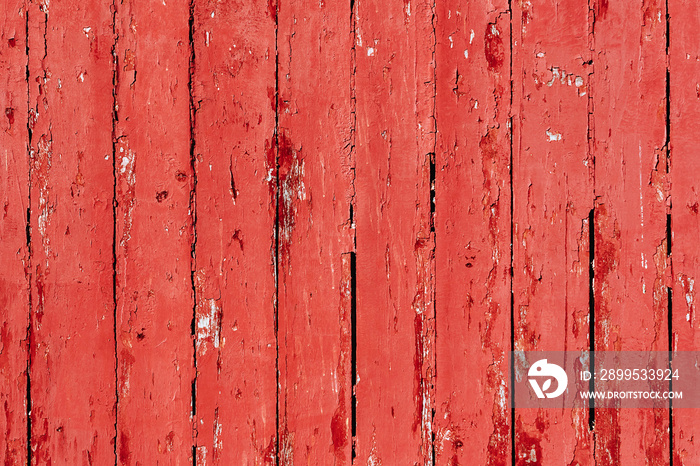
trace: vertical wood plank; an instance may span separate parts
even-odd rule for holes
[[[437,11],[437,114],[438,148],[436,156],[436,229],[437,295],[436,299],[437,341],[436,456],[439,465],[474,464],[505,465],[511,461],[511,427],[507,382],[510,329],[511,280],[510,273],[511,202],[510,195],[510,19],[507,1],[498,1],[490,6],[457,0],[441,3]]]
[[[568,351],[573,353],[589,350],[589,214],[593,206],[594,192],[593,158],[589,151],[589,75],[593,72],[588,3],[551,0],[514,3],[513,19],[513,99],[514,103],[513,182],[513,240],[514,350],[519,351]],[[531,463],[550,464],[561,460],[567,464],[582,465],[593,464],[593,436],[589,429],[588,404],[581,401],[574,409],[515,409],[515,464],[522,465]]]
[[[666,208],[667,197],[665,140],[666,136],[666,50],[666,12],[663,2],[646,1],[641,4],[602,1],[596,4],[594,31],[594,60],[593,91],[595,178],[595,233],[594,294],[595,350],[600,351],[668,351]],[[595,457],[599,464],[634,464],[644,462],[657,465],[669,464],[668,409],[642,409],[622,412],[618,409],[596,410],[596,434]]]
[[[112,464],[114,460],[114,422],[115,386],[113,272],[112,240],[113,232],[112,202],[113,194],[111,125],[112,121],[112,60],[110,48],[113,42],[110,3],[103,1],[85,3],[67,2],[38,2],[29,4],[29,127],[31,131],[31,182],[32,299],[31,334],[31,438],[32,464]]]
[[[193,434],[191,416],[191,393],[193,376],[193,345],[191,331],[194,309],[191,259],[193,215],[190,209],[191,191],[194,187],[190,156],[190,102],[188,89],[190,52],[189,25],[189,5],[184,2],[126,2],[116,4],[115,25],[117,40],[114,52],[116,62],[114,152],[114,168],[116,199],[117,348],[118,366],[117,454],[119,464],[191,464]]]
[[[27,463],[27,408],[25,404],[27,391],[27,330],[29,322],[29,275],[31,271],[29,262],[28,239],[26,233],[27,212],[29,208],[29,168],[27,156],[28,139],[27,118],[27,99],[28,85],[26,77],[27,56],[26,17],[26,6],[23,0],[5,3],[0,22],[0,73],[3,91],[0,95],[0,109],[4,116],[0,124],[0,201],[3,211],[0,227],[0,337],[0,401],[4,413],[0,418],[0,430],[2,437],[0,444],[0,463],[10,465]]]
[[[266,1],[250,1],[240,5],[230,2],[205,1],[194,3],[194,73],[196,185],[197,230],[195,279],[197,308],[196,331],[196,399],[197,464],[242,465],[274,464],[276,456],[277,388],[276,384],[275,297],[275,165],[274,161],[275,101],[275,12]]]
[[[700,264],[697,233],[700,229],[698,210],[700,159],[697,154],[700,114],[700,10],[696,4],[689,4],[675,0],[670,0],[668,4],[670,25],[669,67],[670,71],[670,98],[671,196],[673,204],[671,213],[672,239],[673,293],[672,312],[672,352],[697,351],[700,346],[700,318],[697,314],[696,281]],[[700,437],[700,426],[697,421],[697,409],[673,409],[673,466],[687,466],[700,463],[700,451],[696,440]]]
[[[353,250],[354,230],[352,223],[353,169],[351,157],[352,104],[351,99],[352,45],[350,3],[312,0],[285,0],[278,2],[278,156],[278,260],[280,455],[280,464],[351,464],[352,443],[351,408],[351,302],[348,295],[351,284],[351,254]]]
[[[434,53],[435,48],[434,11],[432,2],[385,2],[363,0],[354,2],[355,27],[357,127],[356,131],[357,249],[357,453],[359,463],[380,464],[431,464],[433,452],[434,379],[435,375],[433,281],[434,273],[434,234],[431,230],[431,159],[435,150],[435,78]]]

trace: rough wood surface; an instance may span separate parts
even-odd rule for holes
[[[103,1],[83,5],[73,2],[28,4],[28,54],[30,158],[31,311],[30,345],[31,411],[31,464],[104,464],[113,462],[115,386],[114,311],[112,256],[113,217],[112,212],[112,148],[111,131],[112,97],[111,16],[108,3]]]
[[[277,413],[275,315],[275,169],[274,162],[275,100],[275,15],[265,2],[248,2],[243,10],[231,3],[196,2],[193,20],[194,43],[193,98],[195,128],[196,198],[195,206],[197,222],[194,279],[197,308],[196,331],[196,440],[198,464],[228,465],[235,464],[273,464],[276,456],[276,423]]]
[[[431,229],[430,186],[430,162],[434,149],[434,46],[433,11],[428,3],[362,1],[355,1],[355,38],[356,66],[355,89],[357,105],[356,140],[357,262],[357,454],[359,463],[382,464],[430,464],[432,453],[434,350],[433,264],[434,238]]]
[[[437,92],[436,107],[438,143],[435,159],[435,197],[437,369],[435,426],[437,464],[509,464],[511,457],[511,421],[507,383],[510,345],[511,263],[510,109],[510,21],[507,2],[497,2],[489,12],[465,1],[453,1],[439,6],[437,13]]]
[[[666,140],[666,39],[665,8],[661,2],[645,2],[642,7],[628,3],[600,2],[595,12],[592,85],[594,129],[593,151],[595,167],[594,266],[594,296],[595,350],[600,351],[668,351],[666,211],[667,207]],[[669,464],[669,409],[640,409],[629,412],[611,409],[595,413],[595,455],[597,462],[605,464],[636,464],[642,462],[658,465]]]
[[[590,113],[590,77],[593,67],[591,14],[586,3],[562,1],[535,1],[520,4],[513,12],[513,231],[514,349],[518,351],[570,351],[574,353],[589,349],[589,214],[593,206],[594,160],[587,141],[593,129],[593,118]],[[593,465],[593,435],[589,430],[588,405],[581,403],[572,410],[515,410],[515,464],[554,464],[559,459],[566,459],[567,464]]]
[[[670,340],[671,350],[675,352],[696,351],[700,346],[700,317],[697,313],[698,300],[695,281],[700,275],[700,252],[698,248],[698,233],[700,226],[698,215],[698,206],[700,190],[700,159],[697,154],[700,117],[700,9],[688,9],[686,3],[676,0],[670,0],[668,5],[670,37],[669,46],[669,91],[670,103],[669,120],[671,189],[670,200],[672,204],[670,213],[672,240],[669,248],[672,258],[672,334]],[[700,450],[697,445],[700,438],[700,427],[697,410],[675,409],[673,413],[672,437],[674,466],[687,466],[700,463]]]
[[[278,2],[278,99],[277,103],[278,231],[277,257],[278,265],[279,414],[280,460],[281,464],[350,464],[352,447],[351,404],[351,300],[347,298],[351,283],[351,254],[353,250],[354,229],[352,223],[353,170],[351,156],[351,89],[352,41],[349,3],[312,0]]]
[[[699,461],[697,409],[591,410],[582,404],[568,410],[510,409],[508,350],[698,351],[695,281],[698,267],[697,130],[700,77],[700,6],[679,0],[630,2],[541,0],[475,2],[463,1],[192,0],[188,2],[129,0],[6,0],[0,22],[0,201],[0,462],[4,464],[123,464],[280,464],[692,465]]]
[[[26,226],[29,198],[29,168],[27,156],[28,138],[28,127],[26,66],[27,62],[26,10],[23,1],[6,2],[0,22],[0,85],[4,92],[0,92],[0,107],[5,117],[0,123],[0,199],[3,207],[2,219],[0,223],[0,325],[0,400],[4,415],[0,416],[0,464],[26,464],[27,454],[27,433],[26,401],[28,356],[27,331],[29,323],[29,278],[31,274]]]
[[[193,436],[192,410],[193,352],[192,332],[194,297],[192,276],[193,212],[190,205],[194,181],[190,152],[191,137],[189,77],[190,54],[188,5],[182,2],[132,2],[118,3],[115,13],[115,90],[114,139],[116,292],[117,376],[118,391],[116,456],[119,464],[191,464]]]

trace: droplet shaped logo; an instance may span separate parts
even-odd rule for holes
[[[541,359],[534,363],[530,368],[528,372],[528,380],[538,398],[555,398],[563,394],[566,389],[568,382],[568,377],[565,371],[559,366],[555,364],[547,362],[547,359]],[[556,388],[552,392],[552,379],[556,380]]]

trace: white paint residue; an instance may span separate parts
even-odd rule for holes
[[[534,447],[535,446],[533,446],[530,452],[529,458],[528,458],[527,462],[530,463],[536,463],[537,461],[536,451]]]
[[[128,156],[123,156],[121,163],[121,166],[120,173],[125,173],[125,172],[131,161]],[[121,147],[120,152],[123,152],[123,148],[122,149]]]
[[[222,450],[222,439],[221,435],[222,431],[222,427],[220,423],[219,424],[218,419],[215,421],[214,432],[214,449],[220,451]]]
[[[578,75],[575,79],[575,83],[576,87],[581,87],[584,83],[583,78],[579,76]]]
[[[690,278],[688,278],[689,289],[689,293],[686,294],[686,301],[689,306],[691,305],[692,301],[692,294],[694,286],[694,280]]]
[[[469,50],[464,50],[464,55],[467,60],[469,56],[468,51]]]
[[[640,224],[642,228],[641,238],[643,241],[644,233],[643,235],[644,219],[644,213],[643,190],[643,186],[642,173],[640,169],[639,176],[639,189],[640,211]],[[642,150],[641,143],[640,141],[638,148],[639,162],[640,166],[642,166]]]
[[[472,44],[473,40],[475,36],[474,30],[472,30],[471,29],[470,34],[469,44]]]
[[[357,46],[361,47],[363,43],[361,34],[361,30],[359,26],[360,22],[359,13],[359,8],[355,8],[355,15],[356,33],[356,46]]]
[[[546,134],[549,142],[556,141],[558,141],[562,139],[562,137],[561,133],[553,132],[548,129],[547,131],[546,129]]]
[[[449,38],[448,39],[450,43],[450,48],[453,48],[453,40],[451,35],[447,37]]]
[[[198,335],[198,344],[202,344],[204,340],[208,338],[213,337],[214,348],[218,348],[220,343],[219,321],[220,317],[220,309],[216,304],[216,299],[209,299],[209,313],[207,314],[203,313],[198,316],[197,321]],[[206,353],[206,346],[204,346],[202,351]]]
[[[405,10],[406,11],[406,15],[410,17],[411,15],[411,6],[410,2],[411,1],[407,2]]]
[[[368,47],[367,50],[367,56],[374,56],[375,49],[371,47]]]
[[[84,27],[83,30],[84,34],[85,32],[86,37],[90,38],[89,37],[89,32],[91,31],[91,27]]]

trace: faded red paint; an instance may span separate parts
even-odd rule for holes
[[[594,283],[595,301],[595,349],[613,351],[668,350],[668,313],[665,289],[654,289],[660,275],[665,278],[667,263],[663,245],[666,239],[666,192],[658,190],[653,181],[659,171],[665,174],[666,114],[666,33],[664,25],[665,11],[662,4],[654,14],[656,26],[644,28],[645,10],[629,3],[609,2],[605,16],[596,20],[593,39],[594,59],[592,80],[593,146],[596,203]],[[595,411],[595,457],[599,464],[635,464],[645,457],[648,464],[669,465],[669,434],[659,437],[658,432],[668,432],[668,411],[642,410],[624,411],[609,409]]]
[[[267,11],[267,2],[261,0],[237,4],[230,2],[194,2],[194,37],[193,101],[196,107],[195,130],[197,241],[195,246],[196,344],[196,444],[198,464],[216,465],[247,464],[274,464],[277,452],[276,409],[275,273],[273,258],[275,239],[275,193],[276,173],[274,140],[275,110],[275,33],[274,15]]]
[[[347,295],[350,284],[350,254],[354,249],[354,226],[350,217],[353,191],[353,164],[350,141],[352,125],[351,76],[352,37],[349,2],[322,3],[317,0],[294,0],[278,3],[277,53],[279,66],[277,76],[278,95],[277,164],[279,171],[277,218],[278,329],[280,458],[281,464],[351,464],[351,402],[352,386],[349,348],[350,302]]]
[[[27,329],[29,325],[29,292],[31,268],[25,228],[29,195],[29,177],[27,159],[28,131],[28,115],[24,111],[27,94],[26,69],[27,58],[24,52],[26,44],[26,14],[23,1],[7,2],[1,17],[3,39],[0,43],[0,81],[3,91],[0,95],[0,108],[5,108],[6,119],[0,122],[0,144],[2,148],[0,168],[0,204],[2,208],[0,224],[0,308],[2,315],[0,342],[0,405],[2,409],[0,416],[0,462],[6,465],[27,464],[27,420],[25,403],[27,378],[26,373],[28,352]]]
[[[87,9],[76,9],[77,3],[49,4],[28,3],[23,16],[28,32],[28,56],[18,63],[28,63],[27,103],[31,110],[31,138],[28,142],[30,164],[22,163],[17,153],[17,167],[30,172],[30,198],[23,201],[30,210],[32,309],[30,333],[31,437],[32,464],[81,464],[88,458],[96,464],[114,463],[115,353],[113,335],[114,320],[112,258],[112,161],[111,120],[112,106],[111,87],[111,57],[107,48],[94,53],[96,43],[112,43],[111,17],[108,2],[95,2]],[[24,10],[20,5],[15,5],[14,15]],[[81,28],[91,25],[88,35]],[[75,54],[70,56],[64,52],[69,49]]]
[[[558,1],[554,2],[518,2],[521,21],[513,23],[514,120],[513,125],[513,280],[515,349],[528,351],[547,350],[578,351],[588,349],[589,283],[588,219],[594,197],[593,158],[589,152],[590,82],[591,65],[585,63],[593,57],[588,43],[591,32],[588,4]],[[556,462],[590,465],[594,463],[587,408],[580,407],[564,410],[516,410],[515,464],[549,464]]]
[[[670,247],[672,267],[672,320],[671,351],[697,351],[700,346],[700,317],[697,313],[698,299],[696,279],[700,278],[700,253],[697,233],[700,229],[700,219],[698,215],[700,159],[697,154],[698,142],[697,123],[700,119],[700,65],[695,44],[700,42],[700,10],[678,0],[670,0],[668,4],[670,27],[670,49],[669,58],[671,107],[669,113],[670,137],[670,189],[666,203],[670,207],[672,238]],[[673,466],[688,466],[700,463],[700,450],[698,443],[700,432],[697,410],[675,409],[673,413]]]
[[[375,464],[430,464],[432,455],[434,347],[432,332],[433,307],[432,256],[434,241],[431,230],[430,191],[430,159],[435,149],[434,118],[435,81],[433,10],[429,3],[354,1],[355,92],[357,107],[356,144],[357,284],[357,462]],[[415,250],[416,242],[425,241],[425,245]]]
[[[0,22],[0,112],[0,343],[0,464],[433,464],[606,464],[698,464],[696,412],[676,409],[670,427],[668,410],[596,410],[593,430],[583,403],[568,410],[509,410],[507,350],[631,350],[686,351],[698,348],[696,301],[698,208],[697,127],[700,92],[700,8],[679,0],[630,2],[497,1],[486,4],[457,0],[439,3],[291,0],[84,3],[9,1]],[[591,316],[596,341],[589,341]]]
[[[118,2],[104,6],[109,18],[114,20],[114,32],[105,43],[112,43],[115,62],[114,99],[114,142],[115,222],[116,327],[118,405],[116,411],[116,439],[119,464],[128,465],[167,463],[180,464],[191,463],[193,431],[191,389],[194,376],[191,326],[194,305],[191,256],[194,216],[190,205],[193,176],[190,158],[189,34],[189,9],[185,3]],[[105,56],[111,62],[109,47],[104,47]]]

